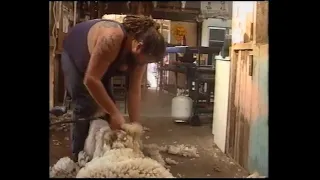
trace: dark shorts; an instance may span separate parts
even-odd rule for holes
[[[83,76],[77,69],[71,58],[69,56],[67,52],[63,52],[61,59],[61,64],[64,75],[65,86],[69,95],[70,95],[72,99],[73,115],[73,119],[77,121],[78,119],[83,118],[91,118],[97,110],[98,106],[90,95],[83,83]],[[86,137],[87,137],[90,124],[90,121],[78,121],[77,123],[73,124],[71,128],[72,148],[72,152],[77,156],[78,153],[83,150],[84,145]],[[111,78],[104,78],[103,83],[110,97],[114,102],[114,98],[112,94],[111,85]]]

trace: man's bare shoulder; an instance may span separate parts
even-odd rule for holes
[[[124,36],[124,34],[119,24],[119,23],[111,21],[100,21],[95,24],[90,30],[88,36],[88,43],[89,51],[90,53],[95,45],[102,46],[100,51],[106,51],[115,48],[121,43]]]
[[[91,40],[95,41],[96,37],[100,36],[102,34],[113,32],[122,32],[122,30],[119,24],[115,22],[111,21],[100,21],[93,25],[89,31],[88,36],[89,39],[87,40],[91,41]]]
[[[101,26],[104,26],[100,28],[106,28],[100,30],[97,39],[96,47],[98,52],[103,53],[107,53],[116,52],[119,50],[123,40],[124,36],[124,34],[121,28],[113,27],[109,27],[113,25],[109,24],[109,25],[106,24]]]
[[[102,21],[101,21],[96,24],[98,28],[121,28],[119,24],[119,23],[112,21],[108,21],[104,20]]]
[[[99,36],[103,36],[108,37],[110,38],[111,36],[116,39],[122,39],[124,34],[121,27],[120,27],[119,23],[111,21],[101,21],[97,26],[99,32]]]

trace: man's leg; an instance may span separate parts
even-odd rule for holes
[[[96,112],[96,106],[94,106],[94,102],[91,102],[90,96],[89,98],[85,97],[83,98],[77,98],[74,103],[75,103],[74,109],[73,112],[73,120],[77,122],[71,125],[72,152],[75,161],[76,160],[77,160],[79,152],[83,150],[84,148],[85,141],[88,135],[90,124],[90,120],[95,112]]]
[[[66,52],[62,52],[61,64],[64,75],[65,82],[67,90],[70,95],[72,99],[73,109],[73,114],[72,118],[77,122],[71,126],[72,151],[74,160],[77,161],[78,153],[83,150],[85,141],[87,137],[90,123],[87,119],[92,117],[95,112],[97,107],[93,100],[86,89],[83,83],[83,77],[79,73],[74,65],[74,64]]]

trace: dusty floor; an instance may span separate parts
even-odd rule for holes
[[[180,164],[171,166],[171,171],[175,177],[244,177],[249,174],[223,154],[213,143],[213,136],[211,133],[211,129],[209,124],[198,127],[194,127],[187,125],[173,123],[169,118],[158,118],[155,117],[151,118],[142,118],[142,124],[150,129],[150,131],[145,133],[144,138],[144,143],[155,143],[159,145],[170,144],[178,144],[193,145],[197,147],[199,152],[200,158],[189,158],[174,156],[169,156],[173,159],[179,162]],[[65,128],[58,128],[61,130],[51,130],[50,149],[50,165],[54,164],[59,158],[70,155],[70,150],[69,129],[67,125]],[[164,154],[164,158],[170,155]]]
[[[197,147],[199,152],[200,158],[187,158],[175,156],[169,156],[173,159],[179,162],[179,165],[171,165],[171,172],[177,177],[244,177],[249,174],[232,161],[213,144],[213,136],[211,132],[211,122],[198,127],[194,127],[187,125],[173,123],[169,117],[171,116],[171,101],[173,96],[165,93],[159,93],[154,90],[148,90],[142,92],[142,104],[141,113],[143,117],[141,121],[144,126],[150,128],[150,131],[145,133],[144,138],[144,143],[155,143],[159,145],[168,144],[178,144],[193,145]],[[62,127],[58,127],[59,131],[51,130],[50,149],[50,165],[54,164],[59,158],[70,155],[70,149],[69,130],[68,125],[64,128]],[[124,102],[117,103],[124,114]],[[165,158],[169,155],[163,154]]]

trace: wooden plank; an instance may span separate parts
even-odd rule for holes
[[[59,25],[58,34],[57,41],[57,45],[56,50],[62,52],[63,46],[63,41],[66,35],[67,34],[63,32],[63,17],[64,13],[63,9],[64,5],[66,7],[70,6],[65,2],[63,2],[61,11],[61,15]]]
[[[49,109],[53,108],[54,106],[54,60],[52,55],[53,51],[52,46],[50,46],[49,67]],[[52,28],[54,24],[54,20],[50,18],[51,21],[49,21],[49,29],[50,35],[51,37],[52,30]],[[51,6],[50,7],[50,13],[49,11],[50,17],[53,17],[53,2],[49,2]],[[50,42],[54,41],[53,40],[53,37],[50,38]]]
[[[234,148],[235,128],[235,117],[236,113],[235,100],[236,79],[237,71],[236,72],[237,66],[237,60],[239,53],[235,51],[231,50],[230,52],[232,53],[231,56],[230,80],[229,99],[228,117],[227,126],[227,136],[228,136],[226,144],[226,150],[227,154],[231,157],[233,157]]]
[[[244,141],[246,142],[243,142],[244,146],[244,152],[243,156],[244,160],[243,167],[246,167],[244,168],[248,169],[248,165],[249,147],[250,129],[251,114],[252,108],[252,76],[249,76],[249,71],[252,71],[248,68],[251,68],[249,61],[250,61],[250,56],[252,55],[252,51],[247,51],[246,61],[247,63],[246,68],[246,72],[247,76],[245,84],[246,88],[246,118],[244,124]]]
[[[256,4],[256,15],[254,25],[255,23],[255,42],[257,43],[261,43],[265,44],[268,43],[268,1],[257,1]]]
[[[249,137],[250,127],[249,123],[250,119],[251,99],[251,93],[252,83],[251,76],[248,75],[249,69],[249,64],[248,62],[251,51],[247,50],[242,50],[238,51],[233,51],[233,53],[238,52],[237,57],[232,57],[231,81],[230,98],[229,102],[230,102],[229,108],[228,137],[229,137],[227,142],[228,148],[226,152],[242,166],[245,168],[248,168],[248,159]],[[234,103],[234,106],[230,105]]]
[[[154,19],[164,19],[174,21],[192,22],[196,22],[196,20],[197,14],[188,13],[182,12],[184,11],[176,12],[170,12],[156,11],[154,10],[151,14]]]
[[[237,153],[237,161],[242,165],[243,143],[243,130],[244,118],[243,116],[245,112],[244,113],[245,110],[243,106],[245,99],[245,86],[244,86],[246,78],[247,75],[245,74],[246,68],[245,69],[246,63],[245,59],[247,51],[240,51],[241,53],[241,55],[239,59],[240,63],[240,68],[236,69],[239,71],[241,79],[240,77],[239,87],[238,85],[238,87],[240,92],[239,97],[239,103],[237,108],[239,109],[239,115],[238,113],[239,120],[237,129],[238,131],[238,135],[237,137],[238,143],[237,145],[238,149],[236,153]]]
[[[242,95],[242,100],[240,105],[241,111],[242,109],[241,116],[241,127],[240,132],[241,130],[240,137],[240,143],[241,145],[239,151],[240,156],[239,161],[239,165],[240,163],[243,167],[247,168],[248,156],[249,129],[249,125],[248,121],[250,121],[249,117],[246,115],[250,115],[251,106],[251,93],[247,92],[251,89],[251,85],[250,80],[251,76],[249,76],[249,62],[248,64],[249,58],[249,51],[243,51],[243,55],[241,58],[242,63],[243,61],[243,66],[241,70],[242,76],[243,78],[241,83]]]
[[[59,69],[60,64],[58,58],[60,59],[61,56],[57,54],[56,53],[53,65],[54,67],[54,101],[54,105],[56,105],[59,100],[60,78],[59,80],[60,67]],[[58,40],[57,51],[58,51],[62,52],[63,48],[63,41],[66,35],[67,34],[63,32],[63,17],[64,11],[62,11],[61,17],[59,25],[60,28],[58,30]],[[67,7],[71,6],[65,2],[63,2],[63,5],[68,5],[65,7]]]
[[[253,75],[248,73],[251,72],[251,67],[249,61],[251,56],[257,57],[259,50],[257,46],[258,43],[267,43],[267,23],[267,3],[263,2],[235,2],[232,27],[234,36],[232,38],[233,43],[232,48],[232,66],[236,66],[236,68],[231,67],[231,75],[229,108],[228,129],[228,140],[227,144],[229,149],[227,151],[231,156],[234,159],[242,166],[246,169],[249,169],[249,159],[251,164],[256,161],[252,156],[249,158],[249,142],[252,143],[252,138],[256,139],[259,137],[250,137],[250,132],[251,124],[258,119],[254,115],[258,105],[260,94],[262,90],[257,88],[258,84],[252,80],[255,79],[262,79],[256,75],[257,71],[253,71]],[[265,153],[261,157],[261,161],[265,161]],[[238,58],[234,57],[235,52],[239,53]],[[234,118],[235,120],[235,127],[232,127]],[[264,28],[264,30],[259,30],[259,28]],[[256,24],[260,21],[261,25]],[[257,144],[257,140],[255,140],[255,144]]]
[[[242,156],[243,162],[242,167],[245,167],[243,168],[248,169],[248,161],[249,151],[249,147],[250,131],[250,125],[248,121],[245,121],[243,131],[243,152]]]
[[[51,34],[53,23],[52,24],[53,20],[52,18],[53,14],[52,8],[53,4],[52,6],[53,2],[51,1],[49,1],[49,34],[51,37]]]
[[[179,13],[183,12],[184,13],[197,14],[197,16],[200,12],[199,10],[191,9],[182,9],[184,10],[178,9],[162,8],[154,8],[154,11],[170,12],[174,12]]]
[[[239,51],[239,55],[237,59],[237,70],[236,85],[235,89],[236,95],[235,99],[236,105],[236,117],[235,136],[235,142],[234,158],[238,163],[239,161],[239,156],[240,138],[240,134],[241,118],[240,120],[241,111],[240,104],[242,99],[241,82],[243,77],[242,76],[241,70],[242,66],[242,62],[241,59],[243,55],[243,51]]]
[[[235,50],[252,50],[254,47],[255,46],[251,43],[236,43],[232,45],[232,49]]]
[[[49,69],[50,69],[49,80],[49,107],[50,109],[54,107],[54,87],[55,89],[54,84],[54,76],[55,78],[54,74],[55,70],[54,58],[52,56],[50,56]],[[50,52],[50,55],[53,53],[51,52]]]
[[[235,69],[235,77],[234,82],[235,80],[234,93],[234,97],[233,102],[235,107],[234,108],[234,114],[231,116],[234,116],[234,133],[233,148],[233,152],[232,157],[235,158],[235,153],[237,150],[236,144],[237,138],[237,123],[238,119],[237,116],[238,112],[238,108],[237,108],[239,103],[238,100],[239,93],[238,90],[238,80],[240,77],[240,75],[238,69],[240,65],[239,62],[239,60],[241,53],[242,52],[238,51],[238,55],[236,59],[235,60],[236,66],[237,64],[237,69]]]

